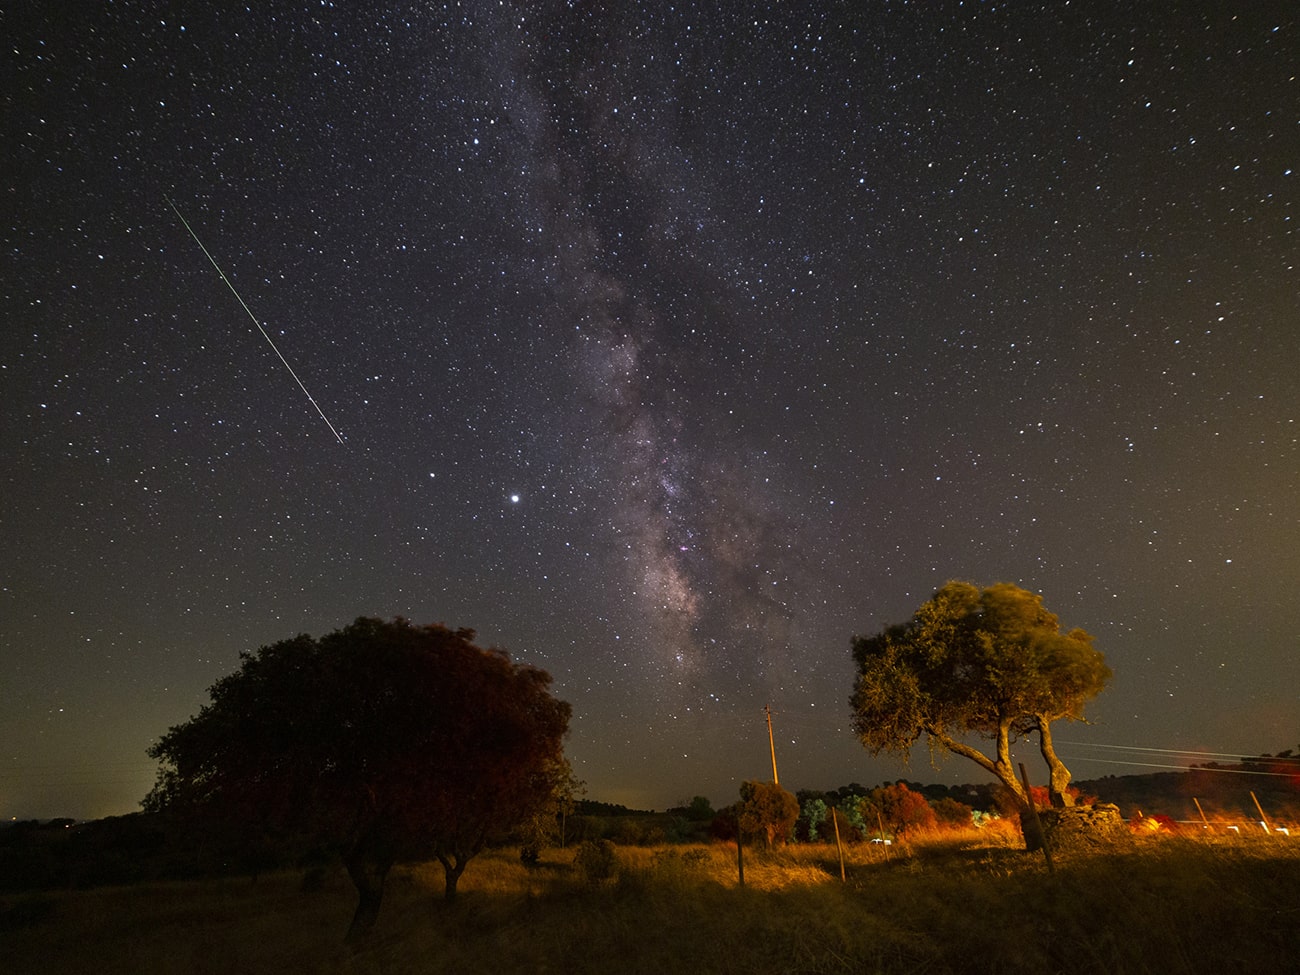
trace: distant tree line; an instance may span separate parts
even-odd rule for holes
[[[138,813],[85,822],[61,819],[0,824],[0,892],[65,889],[227,875],[255,876],[271,869],[296,868],[310,876],[329,864],[331,853],[304,838],[266,837],[250,843],[248,831],[190,824],[156,814]],[[1252,790],[1274,823],[1300,826],[1300,747],[1229,763],[1210,763],[1183,771],[1104,777],[1072,783],[1079,801],[1095,798],[1118,805],[1125,819],[1148,816],[1196,824],[1200,816],[1192,799],[1198,799],[1211,822],[1253,822],[1258,818],[1249,794]],[[837,809],[843,841],[858,842],[879,838],[882,826],[872,820],[879,809],[886,838],[929,826],[929,817],[916,800],[927,803],[938,829],[968,821],[977,824],[1015,815],[1015,802],[995,783],[943,785],[901,779],[871,787],[855,782],[828,790],[803,789],[793,793],[799,812],[788,842],[832,842],[831,809]],[[655,812],[587,799],[578,800],[569,819],[567,845],[607,839],[624,846],[735,840],[734,812],[715,810],[707,797],[697,796],[666,811]],[[521,830],[494,837],[493,844],[524,844]],[[1047,804],[1046,787],[1035,787],[1037,804]],[[560,843],[558,818],[547,844]]]
[[[1300,820],[1300,758],[1296,757],[1298,746],[1272,755],[1245,757],[1234,763],[1211,762],[1192,766],[1186,771],[1170,771],[1133,775],[1111,776],[1079,781],[1079,786],[1119,806],[1125,817],[1130,819],[1140,814],[1166,816],[1178,821],[1199,822],[1202,813],[1212,822],[1257,821],[1256,799],[1267,814],[1294,824]]]
[[[1017,800],[998,785],[966,786],[923,785],[902,780],[870,788],[855,783],[832,790],[801,790],[793,794],[770,782],[749,782],[742,784],[740,801],[720,811],[711,824],[711,834],[715,839],[733,840],[738,836],[768,847],[790,842],[829,842],[838,834],[840,842],[889,841],[906,835],[939,830],[976,828],[1007,815],[1018,814]]]

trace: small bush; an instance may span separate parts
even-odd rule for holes
[[[709,861],[709,854],[705,849],[697,848],[691,848],[682,853],[682,861],[687,867],[696,868],[704,866]]]
[[[653,852],[651,858],[653,864],[657,867],[674,864],[679,860],[678,851],[672,847],[666,847]]]
[[[617,851],[614,843],[606,839],[594,841],[584,841],[580,846],[575,856],[574,865],[581,877],[589,884],[595,885],[612,879],[617,876],[619,864]]]

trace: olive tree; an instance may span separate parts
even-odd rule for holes
[[[1062,633],[1057,616],[1043,608],[1041,596],[1005,582],[984,588],[954,580],[944,585],[906,622],[867,637],[855,636],[851,644],[858,672],[851,701],[854,730],[872,754],[888,751],[904,755],[924,736],[931,748],[963,755],[997,777],[1024,807],[1029,800],[1011,762],[1010,746],[1018,737],[1036,733],[1049,773],[1051,804],[1068,806],[1070,773],[1053,748],[1051,725],[1055,720],[1083,720],[1084,706],[1106,686],[1112,675],[1101,653],[1092,647],[1093,637],[1079,628]],[[986,738],[993,743],[992,756],[969,744],[969,737]]]
[[[241,668],[212,685],[210,702],[193,718],[170,729],[148,752],[163,765],[145,808],[209,816],[220,822],[291,831],[338,851],[360,895],[348,938],[364,935],[378,916],[386,876],[397,858],[434,857],[445,867],[445,897],[454,899],[460,874],[488,840],[527,819],[553,796],[571,707],[549,695],[550,676],[542,670],[512,663],[503,651],[476,647],[472,630],[363,618],[318,639],[303,635],[241,654]]]

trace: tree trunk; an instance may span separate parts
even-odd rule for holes
[[[456,901],[458,882],[468,862],[468,858],[451,857],[439,855],[438,859],[444,868],[445,878],[445,901]]]
[[[363,938],[373,927],[379,914],[386,876],[392,864],[364,854],[354,852],[345,856],[345,865],[359,895],[358,904],[346,937],[347,942],[354,943]]]
[[[1054,808],[1063,808],[1073,806],[1074,801],[1067,791],[1072,775],[1055,753],[1050,730],[1050,722],[1041,714],[1037,719],[1040,736],[1040,750],[1048,766],[1050,775],[1049,788],[1050,805]]]
[[[997,756],[996,760],[990,758],[977,749],[934,730],[928,732],[938,743],[951,752],[969,759],[995,776],[1012,795],[1020,806],[1024,806],[1030,801],[1017,776],[1011,760],[1009,723],[1003,723],[996,738]]]
[[[1030,795],[1019,779],[1012,764],[1010,749],[1010,723],[1002,723],[996,738],[997,758],[993,760],[976,749],[946,736],[935,736],[943,746],[954,753],[968,758],[997,777],[1004,787],[1011,793],[1020,809],[1020,822],[1027,850],[1033,852],[1042,848],[1038,831],[1033,827],[1029,805],[1032,800]]]

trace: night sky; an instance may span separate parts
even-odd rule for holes
[[[793,790],[889,780],[984,781],[970,762],[872,759],[849,731],[850,636],[904,620],[945,580],[1010,581],[1039,592],[1064,625],[1091,631],[1116,675],[1082,725],[1057,727],[1060,751],[1078,779],[1139,772],[1196,756],[1274,753],[1300,742],[1300,423],[1300,35],[1294,3],[494,2],[452,3],[181,3],[17,4],[1,13],[3,252],[0,262],[0,817],[95,817],[134,811],[156,772],[144,749],[207,702],[207,687],[238,667],[238,653],[303,632],[321,635],[363,615],[463,626],[549,673],[575,711],[568,751],[592,798],[660,809],[697,794],[728,804],[742,779],[771,777],[764,706],[771,704],[781,784]],[[167,201],[171,200],[228,278],[245,310]],[[1016,752],[1042,776],[1033,743]]]

